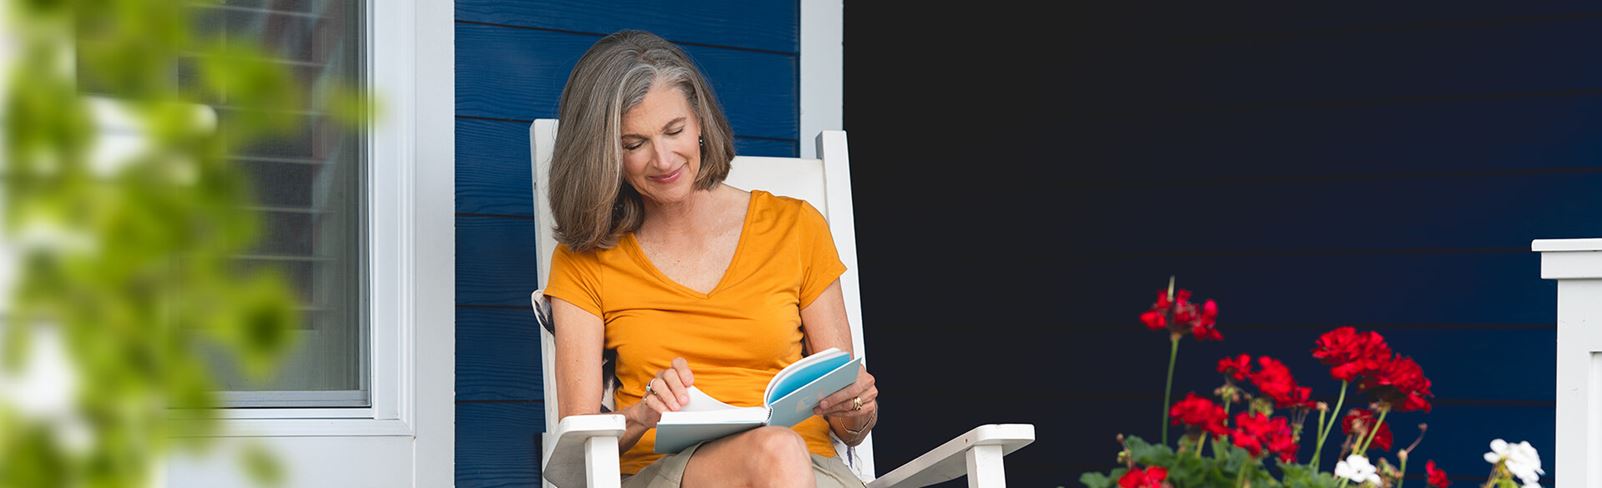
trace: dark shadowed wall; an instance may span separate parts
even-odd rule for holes
[[[1546,460],[1547,484],[1574,467],[1552,466],[1556,286],[1539,278],[1532,238],[1602,237],[1602,64],[1597,63],[1602,8],[1582,2],[1378,3],[1314,5],[1278,2],[1011,6],[995,2],[950,7],[857,2],[846,5],[846,130],[850,132],[867,345],[884,397],[877,449],[880,467],[892,467],[982,422],[1034,422],[1040,441],[1008,458],[1009,481],[1016,486],[1075,486],[1082,471],[1112,469],[1118,432],[1156,438],[1168,341],[1136,320],[1169,278],[1221,304],[1222,343],[1183,342],[1174,394],[1206,393],[1222,382],[1213,365],[1228,353],[1268,354],[1284,360],[1317,399],[1333,403],[1340,386],[1308,355],[1318,334],[1343,324],[1380,331],[1397,351],[1415,358],[1434,382],[1435,411],[1390,416],[1399,445],[1413,441],[1420,421],[1431,426],[1410,474],[1422,475],[1422,459],[1435,459],[1463,485],[1482,483],[1490,466],[1480,458],[1491,439],[1530,440]]]

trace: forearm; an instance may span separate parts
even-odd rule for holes
[[[644,434],[649,428],[637,420],[634,416],[630,414],[631,409],[617,413],[623,414],[626,420],[625,425],[625,430],[620,438],[618,442],[619,452],[622,453],[627,451],[640,441]]]

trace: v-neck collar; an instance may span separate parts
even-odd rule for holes
[[[766,193],[759,190],[751,190],[734,252],[731,259],[719,280],[712,289],[704,293],[691,288],[680,283],[663,273],[649,258],[638,241],[635,232],[630,232],[625,235],[625,248],[638,264],[664,284],[685,294],[702,299],[708,299],[722,289],[730,279],[739,262],[748,238],[758,202],[759,193]]]

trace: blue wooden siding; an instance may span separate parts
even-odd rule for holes
[[[1155,437],[1168,342],[1135,319],[1169,278],[1222,304],[1222,343],[1183,342],[1174,393],[1206,392],[1221,383],[1213,364],[1230,353],[1268,354],[1282,359],[1318,399],[1333,403],[1339,386],[1309,354],[1317,335],[1341,324],[1376,330],[1423,366],[1439,396],[1434,412],[1391,415],[1398,443],[1411,442],[1421,421],[1430,431],[1414,459],[1436,459],[1463,485],[1482,483],[1488,467],[1480,457],[1491,439],[1530,440],[1547,460],[1548,484],[1575,466],[1552,466],[1556,286],[1542,279],[1530,239],[1602,236],[1602,64],[1596,64],[1602,9],[1584,2],[1373,3],[1330,5],[1255,1],[1236,4],[1082,5],[1057,17],[1041,11],[925,11],[924,26],[962,19],[964,26],[988,26],[947,41],[895,28],[896,9],[853,4],[846,12],[846,114],[854,161],[917,160],[926,172],[854,166],[867,340],[886,400],[876,443],[880,466],[895,466],[977,422],[1034,421],[1041,440],[1008,459],[1009,480],[1021,486],[1076,486],[1080,472],[1113,467],[1116,433]],[[923,110],[916,101],[940,99],[942,90],[913,87],[893,74],[939,63],[951,53],[989,51],[1051,61],[1008,65],[969,55],[948,84],[981,95]],[[975,371],[954,394],[950,376],[930,373],[926,352],[958,350],[996,369]],[[973,121],[971,144],[897,144],[925,140],[931,130],[901,126],[938,117]],[[915,203],[861,197],[889,187],[921,192]],[[929,307],[928,300],[956,293],[971,307]],[[991,117],[996,106],[1026,108],[1012,117]],[[953,186],[951,173],[992,176]],[[952,403],[961,406],[926,415],[923,405]],[[927,55],[905,49],[908,36],[919,41]],[[910,250],[905,237],[933,235]],[[987,157],[1002,172],[972,164]],[[902,351],[910,336],[919,352]]]
[[[456,54],[457,376],[457,425],[456,484],[463,487],[538,486],[538,434],[544,426],[538,335],[526,300],[535,286],[534,240],[537,230],[533,219],[528,128],[533,119],[555,117],[557,101],[569,70],[587,47],[606,33],[625,28],[648,29],[682,45],[709,76],[734,128],[739,155],[792,156],[798,155],[798,3],[703,0],[665,4],[650,2],[620,2],[460,0],[456,4]]]

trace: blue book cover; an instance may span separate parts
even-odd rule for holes
[[[853,384],[863,361],[835,348],[830,348],[802,359],[780,371],[770,381],[763,395],[766,405],[761,407],[734,407],[717,400],[692,386],[690,390],[691,401],[680,411],[664,413],[658,424],[654,451],[660,453],[675,453],[695,444],[766,425],[790,427],[812,416],[812,410],[823,398]]]

